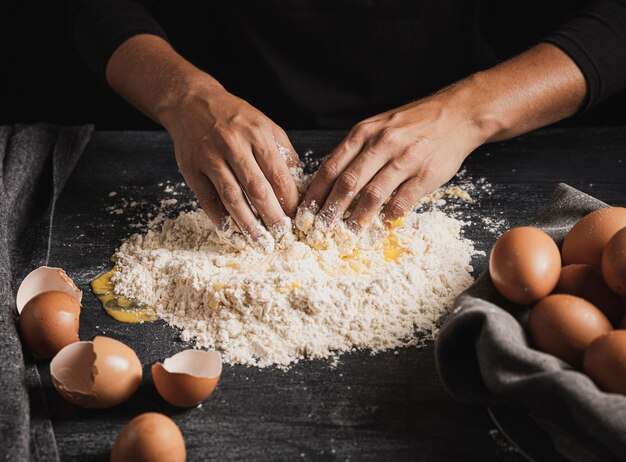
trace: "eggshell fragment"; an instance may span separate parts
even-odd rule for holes
[[[528,320],[528,330],[535,346],[540,350],[553,355],[577,367],[582,365],[583,352],[596,338],[611,331],[612,325],[603,313],[592,304],[581,298],[566,294],[554,294],[543,299],[532,308]]]
[[[57,291],[49,291],[38,294],[26,303],[19,318],[19,327],[22,340],[28,349],[38,356],[45,358],[51,358],[67,345],[79,341],[79,319],[81,307],[79,301],[65,292]]]
[[[561,264],[561,258],[557,245],[547,234],[537,228],[531,227],[518,227],[510,230],[501,236],[494,245],[490,255],[489,266],[491,278],[498,292],[507,299],[515,303],[525,305],[535,302],[551,293],[559,279]]]
[[[160,395],[169,403],[181,407],[190,407],[195,406],[202,402],[214,391],[222,372],[222,362],[220,353],[215,351],[206,351],[189,349],[178,353],[167,359],[162,363],[154,363],[152,367],[153,380],[156,388]]]
[[[134,393],[141,383],[142,373],[141,363],[133,350],[119,341],[106,337],[98,336],[92,341],[86,341],[73,343],[63,348],[53,359],[50,364],[50,369],[53,385],[57,390],[67,401],[85,408],[105,408],[114,406],[126,400]]]
[[[583,363],[585,372],[602,390],[613,393],[626,394],[626,330],[616,330],[598,338],[585,350]]]
[[[18,289],[16,297],[16,307],[19,315],[28,301],[41,293],[49,291],[61,291],[66,293],[75,298],[80,303],[82,299],[82,291],[78,289],[74,283],[61,268],[43,266],[34,270],[25,277]]]
[[[119,434],[111,452],[110,462],[184,462],[186,458],[186,449],[183,436],[179,428],[173,420],[163,414],[150,412],[141,414],[130,421]]]
[[[625,313],[623,301],[609,288],[604,279],[601,270],[596,266],[585,264],[573,264],[562,267],[561,274],[554,293],[562,293],[574,295],[582,298],[588,301],[598,308],[607,316],[614,326],[618,324]]]
[[[581,263],[594,265],[599,267],[601,264],[602,254],[605,247],[615,233],[626,226],[626,208],[618,207],[609,207],[597,210],[589,214],[579,221],[571,230],[565,238],[562,248],[563,264]]]
[[[613,291],[621,296],[626,296],[626,227],[615,234],[607,244],[603,252],[601,267],[602,267],[602,273],[607,284]]]

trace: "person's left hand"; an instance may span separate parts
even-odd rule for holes
[[[311,185],[300,206],[301,210],[309,210],[315,213],[323,226],[332,225],[342,218],[359,194],[358,200],[347,221],[348,226],[357,233],[367,226],[382,208],[381,217],[388,223],[409,213],[421,198],[446,182],[457,172],[466,156],[483,142],[478,124],[465,108],[465,97],[458,98],[452,87],[437,94],[378,115],[358,123],[347,136],[329,155],[313,178]],[[385,206],[385,201],[393,195]]]

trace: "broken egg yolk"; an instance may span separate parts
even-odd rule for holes
[[[405,250],[398,241],[398,237],[394,232],[390,232],[385,238],[383,242],[383,253],[385,261],[389,262],[392,261],[397,262],[400,258],[405,252]]]
[[[388,227],[389,231],[383,242],[383,253],[385,261],[392,261],[397,262],[406,251],[399,242],[395,230],[404,224],[406,218],[402,217],[389,223]]]
[[[91,287],[94,294],[98,298],[107,314],[117,321],[128,323],[132,323],[149,322],[158,319],[154,310],[149,307],[136,306],[133,301],[123,296],[114,294],[114,284],[110,279],[118,270],[116,266],[113,269],[103,274],[91,282]]]
[[[352,252],[351,254],[345,255],[341,257],[343,261],[353,260],[358,259],[358,258],[360,254],[360,250],[359,248],[355,248]]]
[[[388,233],[385,237],[382,244],[383,258],[388,262],[397,262],[407,251],[401,244],[398,239],[395,229],[400,227],[405,223],[405,218],[401,217],[393,221],[388,224]],[[343,260],[349,262],[352,269],[357,273],[361,273],[362,269],[361,265],[353,265],[352,262],[355,261],[363,264],[367,263],[360,258],[360,249],[356,248],[350,254],[342,257]]]

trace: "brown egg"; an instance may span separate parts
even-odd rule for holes
[[[220,353],[215,351],[185,350],[167,359],[162,363],[155,363],[152,367],[153,380],[156,388],[160,395],[169,403],[181,407],[189,407],[196,406],[207,398],[214,390],[221,376],[222,364]]]
[[[589,214],[579,221],[571,230],[565,238],[562,248],[563,264],[582,263],[594,265],[599,267],[601,263],[602,253],[606,245],[615,233],[626,226],[626,208],[616,207],[609,207],[597,210]]]
[[[54,357],[50,364],[50,369],[53,385],[62,396],[71,403],[87,408],[105,408],[117,405],[129,398],[137,389],[141,383],[142,373],[141,363],[133,350],[119,341],[106,337],[98,336],[92,341],[76,342],[65,347]]]
[[[594,266],[585,264],[573,264],[562,267],[561,274],[554,293],[562,293],[574,295],[582,298],[590,302],[604,313],[612,323],[613,325],[617,325],[625,314],[623,301],[614,293],[611,290],[605,282],[600,269]]]
[[[586,350],[584,354],[584,371],[602,390],[613,393],[626,394],[626,330],[616,330],[596,339]]]
[[[179,428],[173,420],[162,414],[151,412],[141,414],[130,421],[120,432],[112,449],[110,462],[184,462],[186,458],[186,449],[183,436]]]
[[[611,331],[612,326],[604,314],[592,304],[581,298],[566,294],[555,294],[547,297],[536,304],[531,310],[528,321],[528,328],[532,341],[539,350],[549,353],[577,367],[581,366],[583,353],[586,347],[598,337]]]
[[[81,306],[78,300],[64,292],[58,291],[47,291],[39,294],[28,301],[22,310],[19,319],[19,326],[22,340],[29,350],[38,356],[45,358],[51,358],[60,350],[67,345],[78,341],[79,321]]]
[[[606,246],[603,253],[601,266],[602,268],[602,273],[607,284],[613,291],[621,296],[626,296],[626,227],[616,233],[610,240]]]
[[[552,239],[544,232],[534,227],[518,227],[510,230],[500,237],[494,245],[490,255],[489,266],[491,278],[496,288],[506,299],[519,304],[530,304],[550,294],[556,285],[560,274],[561,260],[558,248]]]

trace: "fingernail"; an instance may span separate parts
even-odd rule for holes
[[[269,228],[270,233],[275,241],[279,241],[287,234],[291,232],[292,225],[292,221],[289,217],[285,216],[280,223],[274,225]]]
[[[313,200],[308,203],[302,203],[299,207],[299,208],[310,212],[316,215],[319,211],[319,206],[315,200]]]
[[[244,233],[249,242],[258,250],[260,250],[266,253],[270,253],[274,251],[275,247],[275,240],[267,229],[260,223],[258,223],[254,233],[250,231]]]
[[[326,227],[331,227],[337,222],[339,218],[337,215],[337,208],[335,204],[330,204],[320,212],[318,213],[317,217],[321,224]]]
[[[326,231],[331,227],[330,219],[331,217],[325,212],[324,212],[317,215],[316,216],[314,224],[314,227],[325,232]]]
[[[358,236],[362,233],[363,229],[363,225],[362,227],[361,224],[354,220],[350,220],[346,222],[346,224],[349,230],[353,233]]]
[[[315,215],[309,208],[305,207],[299,207],[296,214],[295,220],[295,224],[298,229],[304,233],[308,233],[313,226],[315,219]]]
[[[242,251],[247,245],[247,240],[237,224],[232,218],[231,216],[224,217],[216,228],[216,233],[218,237],[238,251]]]

